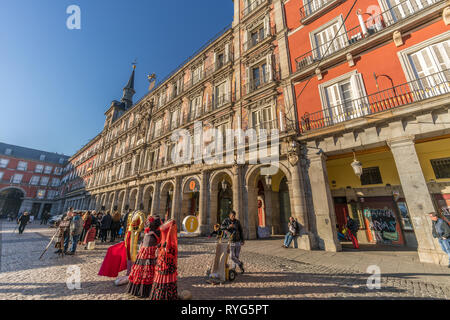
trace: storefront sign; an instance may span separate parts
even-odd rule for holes
[[[188,232],[189,233],[195,233],[197,230],[199,226],[199,223],[197,217],[195,216],[189,215],[191,216],[188,216],[184,219],[182,224],[184,231]]]

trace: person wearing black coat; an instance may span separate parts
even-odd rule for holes
[[[231,257],[235,269],[236,264],[240,268],[242,273],[246,272],[245,271],[243,262],[239,260],[240,253],[241,247],[245,243],[244,238],[243,229],[240,222],[236,217],[236,212],[232,210],[228,217],[224,220],[221,226],[221,230],[232,237],[231,240],[231,247],[230,245],[231,253]]]
[[[24,212],[24,213],[18,220],[19,226],[18,230],[20,235],[21,234],[22,234],[25,228],[25,227],[30,220],[30,217],[28,212]]]
[[[102,218],[100,224],[100,234],[101,242],[106,242],[107,236],[108,236],[108,232],[111,228],[112,220],[112,218],[109,212],[109,210]]]
[[[449,263],[448,268],[450,268],[450,226],[448,220],[444,217],[439,214],[435,212],[431,212],[429,215],[432,221],[432,234],[434,238],[437,238],[442,249],[449,257]]]

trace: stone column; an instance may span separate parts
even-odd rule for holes
[[[309,164],[308,173],[311,186],[314,213],[316,221],[318,242],[320,249],[333,252],[341,251],[342,247],[337,238],[336,222],[335,211],[328,180],[326,161],[326,157],[323,153],[318,155],[317,150],[308,150],[308,154]]]
[[[114,190],[113,198],[111,206],[111,210],[115,209],[114,208],[115,205],[116,207],[118,200],[118,192],[120,192],[116,190],[115,192]],[[118,209],[119,211],[119,208]]]
[[[143,186],[139,186],[138,189],[138,191],[136,197],[136,201],[135,208],[136,210],[140,210],[141,209],[141,205],[143,197]]]
[[[154,186],[153,197],[151,208],[151,215],[156,215],[160,213],[159,211],[160,205],[160,192],[161,182],[159,181],[157,181]],[[163,216],[159,218],[164,218]]]
[[[126,187],[125,192],[122,204],[121,213],[124,213],[125,212],[125,208],[129,201],[129,198],[128,200],[130,190],[131,189],[127,188]]]
[[[181,214],[180,209],[181,211],[182,192],[181,187],[181,179],[182,178],[179,177],[175,178],[175,184],[173,193],[172,206],[171,218],[176,220],[177,224],[178,231],[182,230],[181,227],[182,221],[180,221]]]
[[[242,191],[243,187],[242,180],[242,167],[238,165],[234,165],[232,169],[233,175],[232,179],[233,197],[233,210],[236,211],[237,215],[237,219],[242,220],[243,220],[242,201]]]
[[[201,235],[205,235],[207,234],[209,230],[208,219],[208,191],[209,189],[208,184],[209,176],[209,172],[203,171],[201,172],[200,191],[199,197],[200,195],[199,204],[199,231]]]
[[[434,212],[435,210],[422,170],[416,151],[414,141],[414,137],[408,136],[392,139],[387,142],[393,155],[409,211],[417,240],[418,244],[418,254],[421,262],[440,264],[448,264],[448,259],[440,248],[439,244],[433,239],[431,231],[432,225],[431,221],[427,213]]]

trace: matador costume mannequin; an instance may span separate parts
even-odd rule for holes
[[[127,228],[125,236],[125,241],[115,245],[109,248],[99,272],[99,276],[116,277],[120,271],[127,270],[126,276],[120,277],[115,280],[115,285],[124,285],[128,283],[128,277],[131,271],[133,264],[136,260],[138,249],[138,245],[141,231],[144,229],[145,219],[145,215],[142,211],[138,210],[129,214],[128,219]]]

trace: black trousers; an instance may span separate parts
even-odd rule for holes
[[[108,231],[110,230],[106,229],[101,229],[100,233],[100,237],[102,242],[106,242],[107,237],[108,235]]]
[[[26,224],[20,224],[18,230],[20,235],[21,234],[22,234],[26,226]]]

